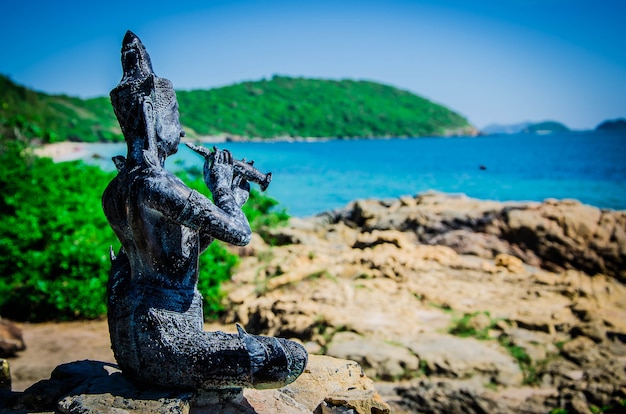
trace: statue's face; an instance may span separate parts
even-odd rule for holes
[[[163,149],[168,156],[177,152],[180,142],[180,138],[185,136],[185,132],[179,120],[178,104],[176,100],[172,100],[172,104],[160,111],[156,113],[157,131],[157,142],[160,148]]]

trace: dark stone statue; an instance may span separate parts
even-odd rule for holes
[[[149,56],[140,40],[130,30],[123,39],[122,56],[123,78],[111,93],[111,100],[128,147],[127,157],[114,157],[118,172],[103,194],[104,213],[122,245],[117,255],[113,254],[108,290],[108,321],[114,355],[124,374],[135,381],[164,386],[213,390],[245,387],[276,388],[293,382],[303,371],[307,362],[307,353],[299,343],[283,339],[251,335],[238,326],[238,334],[203,331],[202,297],[197,289],[199,256],[215,238],[236,245],[246,245],[252,236],[249,224],[241,209],[249,195],[249,179],[266,186],[272,177],[260,174],[249,164],[234,160],[229,151],[205,152],[204,176],[214,202],[190,188],[164,168],[165,158],[177,152],[184,131],[179,121],[177,100],[171,82],[154,74]]]

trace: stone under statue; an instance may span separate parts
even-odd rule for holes
[[[122,245],[117,255],[111,254],[112,263],[108,288],[108,320],[113,352],[122,372],[135,381],[155,385],[213,390],[247,387],[262,388],[277,388],[293,382],[303,371],[307,362],[307,353],[299,343],[283,339],[251,335],[238,326],[238,334],[203,331],[202,297],[197,289],[199,256],[215,238],[236,245],[245,245],[250,241],[251,229],[241,208],[248,198],[250,177],[237,168],[243,162],[234,160],[229,152],[216,149],[206,159],[204,170],[205,181],[213,196],[214,202],[190,188],[164,168],[165,158],[177,152],[184,131],[179,121],[177,100],[171,82],[154,74],[149,56],[140,40],[130,30],[124,37],[122,51],[123,79],[111,92],[111,100],[128,148],[127,157],[114,157],[119,172],[103,193],[103,206],[106,217]]]

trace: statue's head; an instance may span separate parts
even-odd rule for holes
[[[111,101],[124,136],[130,147],[137,140],[144,140],[142,149],[154,152],[159,151],[162,155],[167,156],[176,152],[184,131],[179,121],[178,106],[174,89],[172,84],[169,80],[157,77],[153,71],[150,58],[144,46],[134,33],[128,31],[124,38],[121,51],[122,59],[123,76],[120,82],[110,93]]]

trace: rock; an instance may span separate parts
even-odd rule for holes
[[[475,387],[461,382],[421,380],[409,386],[398,387],[396,391],[401,398],[400,407],[408,412],[415,412],[433,414],[502,414],[511,412],[510,407],[501,405],[496,399],[490,399],[482,396],[480,392],[476,392]]]
[[[360,393],[351,391],[350,393],[333,395],[325,398],[324,401],[315,412],[320,412],[324,414],[347,413],[360,413],[365,414],[374,413],[379,414],[390,413],[390,408],[381,398],[377,397],[373,398],[367,393]]]
[[[393,230],[415,233],[420,243],[446,245],[461,254],[474,254],[486,258],[491,258],[500,253],[516,256],[528,264],[542,266],[549,270],[578,269],[590,274],[601,273],[624,279],[626,264],[626,212],[603,210],[569,200],[547,200],[542,203],[503,203],[477,200],[466,197],[434,193],[427,193],[416,196],[415,202],[406,202],[406,198],[395,200],[361,200],[350,203],[345,208],[322,214],[327,224],[344,223],[353,228],[360,228],[362,232]]]
[[[10,367],[9,362],[5,359],[0,359],[0,390],[11,390],[12,381]]]
[[[501,341],[505,340],[512,346],[521,347],[528,356],[531,362],[535,363],[544,361],[550,353],[552,355],[559,353],[557,349],[552,343],[552,339],[550,334],[518,328],[507,328],[500,338]]]
[[[309,364],[303,375],[293,383],[281,389],[282,392],[299,402],[311,411],[315,411],[325,403],[326,407],[339,406],[352,409],[354,413],[368,414],[373,413],[389,413],[389,407],[384,403],[375,389],[373,381],[366,376],[357,362],[324,356],[311,355]]]
[[[368,376],[384,380],[392,380],[415,375],[419,372],[419,359],[408,349],[402,345],[390,343],[375,337],[365,337],[352,332],[339,332],[334,335],[326,350],[326,355],[357,361],[363,368]]]
[[[491,382],[510,386],[521,384],[523,379],[522,371],[514,359],[499,349],[496,344],[485,341],[479,341],[473,338],[460,338],[443,334],[429,334],[415,337],[411,342],[406,344],[426,365],[431,375],[444,376],[461,379],[476,376],[484,378],[485,383]]]
[[[507,210],[503,216],[503,222],[508,226],[502,228],[502,236],[518,245],[523,249],[529,249],[542,260],[542,265],[551,270],[570,268],[582,270],[589,274],[604,273],[621,278],[619,269],[623,269],[626,258],[618,252],[620,244],[618,240],[626,225],[626,212],[611,212],[580,204],[579,203],[562,202],[545,202],[534,208],[524,206]],[[607,238],[607,233],[620,235],[620,236]]]
[[[423,402],[424,412],[436,412],[441,397],[445,408],[468,407],[506,412],[546,412],[577,400],[580,391],[590,405],[616,405],[626,394],[626,314],[625,257],[626,217],[624,212],[604,211],[569,200],[547,200],[542,203],[505,203],[475,200],[467,197],[431,193],[394,200],[362,200],[315,217],[293,220],[288,229],[275,231],[285,234],[283,245],[257,249],[260,258],[245,256],[228,287],[231,306],[226,321],[242,323],[254,333],[297,338],[309,349],[358,360],[371,377],[389,379],[399,384],[420,377],[429,391],[411,391],[389,397],[398,412],[412,411],[416,393],[431,402]],[[483,339],[461,338],[446,333],[461,316],[473,315],[465,324]],[[322,408],[327,412],[344,412],[327,401]]]
[[[57,410],[62,413],[72,414],[103,413],[189,413],[191,409],[196,413],[228,413],[263,414],[278,413],[301,414],[332,407],[351,409],[353,413],[368,414],[372,412],[389,413],[389,407],[381,400],[372,382],[355,362],[320,356],[311,356],[305,373],[293,383],[281,389],[261,390],[252,389],[212,391],[176,390],[135,385],[126,379],[115,365],[96,361],[79,361],[61,365],[54,370],[49,380],[40,381],[22,393],[11,393],[0,405],[1,412],[48,411]]]
[[[0,318],[0,357],[14,356],[16,352],[26,349],[26,348],[23,338],[22,330],[10,321]]]
[[[193,404],[192,412],[197,414],[228,413],[254,414],[259,413],[281,413],[298,414],[311,413],[308,409],[287,395],[276,390],[268,390],[244,389],[240,394],[231,399],[223,399],[202,404]]]
[[[500,253],[495,257],[494,262],[495,260],[495,265],[505,268],[512,273],[516,273],[520,274],[525,272],[525,268],[522,261],[518,258],[504,253]]]
[[[579,336],[572,340],[567,342],[563,346],[562,353],[569,359],[578,364],[585,364],[596,363],[601,359],[600,350],[593,340],[585,336]]]

